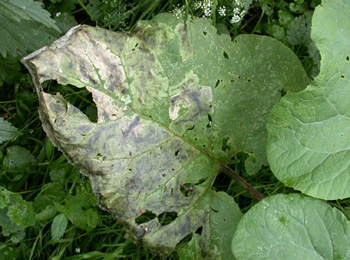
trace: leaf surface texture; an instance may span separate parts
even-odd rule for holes
[[[306,74],[296,56],[287,48],[272,38],[253,35],[238,36],[232,43],[227,35],[218,36],[215,29],[206,19],[179,20],[169,14],[157,16],[151,21],[141,23],[133,33],[122,33],[84,26],[72,28],[65,36],[46,48],[26,57],[23,61],[32,74],[40,99],[40,114],[44,128],[54,145],[61,149],[74,164],[91,179],[92,186],[99,199],[99,204],[110,212],[121,222],[126,223],[131,237],[141,240],[146,246],[164,254],[171,252],[182,239],[192,234],[192,246],[200,245],[198,252],[209,257],[232,257],[230,242],[236,225],[242,214],[232,197],[222,192],[213,191],[211,187],[223,167],[239,152],[251,153],[261,163],[266,163],[265,146],[267,135],[265,124],[271,108],[281,98],[281,91],[300,90],[309,83]],[[42,91],[40,84],[47,79],[55,79],[61,84],[70,84],[80,88],[86,87],[92,94],[98,110],[98,123],[90,122],[84,114],[61,96],[48,94]],[[223,236],[221,231],[230,226]],[[152,217],[144,221],[146,215]],[[182,252],[186,254],[186,247]]]
[[[312,196],[329,200],[350,197],[350,191],[349,165],[350,159],[350,114],[349,109],[350,101],[350,55],[349,51],[350,45],[350,29],[348,25],[348,14],[350,10],[350,2],[341,0],[333,1],[325,0],[323,4],[317,7],[313,18],[311,35],[321,54],[321,72],[308,88],[298,93],[289,93],[273,109],[268,123],[269,139],[267,147],[267,153],[272,171],[284,184]]]
[[[350,259],[350,225],[345,216],[337,209],[331,207],[325,202],[300,194],[280,194],[266,198],[250,209],[243,217],[239,223],[232,242],[232,249],[237,259],[315,259]]]

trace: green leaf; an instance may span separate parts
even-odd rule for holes
[[[326,202],[303,195],[299,194],[280,194],[265,199],[254,206],[245,214],[239,223],[232,242],[232,249],[237,259],[306,259],[310,260],[315,259],[350,259],[350,224],[342,213],[338,210],[329,206]]]
[[[100,220],[99,215],[95,206],[91,204],[91,197],[94,195],[89,193],[84,194],[80,194],[70,197],[66,202],[64,206],[56,204],[57,208],[62,213],[76,226],[84,230],[89,231],[93,230],[98,224]]]
[[[74,16],[71,15],[67,13],[63,13],[53,19],[56,21],[57,25],[60,29],[61,32],[65,33],[72,27],[77,25],[77,23],[74,17]]]
[[[8,245],[1,243],[0,244],[0,259],[7,260],[14,260],[19,259],[19,251],[18,247],[16,247]]]
[[[41,211],[45,209],[48,205],[55,205],[53,204],[62,202],[66,195],[66,193],[63,189],[61,184],[55,182],[53,183],[49,183],[45,184],[41,187],[41,191],[36,197],[34,201],[34,206],[37,211]]]
[[[5,58],[8,53],[13,56],[18,56],[17,50],[20,52],[19,55],[24,55],[29,51],[33,51],[52,42],[59,34],[60,30],[55,24],[54,20],[50,18],[50,13],[41,8],[42,3],[38,2],[34,2],[31,0],[16,0],[16,1],[0,0],[0,39],[2,44],[0,46],[0,52]]]
[[[5,59],[0,54],[0,87],[3,86],[4,82],[12,85],[16,83],[21,76],[20,72],[21,68],[19,60],[9,56]],[[2,135],[1,130],[1,122],[0,125],[0,140]]]
[[[109,210],[118,220],[126,225],[132,238],[141,240],[146,246],[157,250],[162,254],[167,254],[175,248],[176,244],[189,234],[202,233],[194,236],[203,246],[201,252],[209,257],[218,254],[222,257],[228,257],[230,238],[234,231],[235,221],[242,215],[232,198],[227,211],[233,216],[227,236],[222,234],[223,241],[207,239],[217,237],[224,227],[220,225],[210,225],[210,215],[217,216],[219,222],[226,218],[226,212],[218,205],[219,215],[211,213],[217,200],[229,200],[222,195],[212,191],[211,187],[217,175],[223,170],[232,172],[226,164],[238,152],[255,152],[260,163],[266,163],[265,146],[267,135],[265,124],[271,108],[280,99],[282,91],[301,90],[308,82],[307,76],[296,56],[280,42],[271,38],[254,35],[240,35],[232,43],[228,35],[219,35],[207,19],[178,20],[169,13],[155,17],[152,21],[140,23],[134,33],[117,33],[86,26],[72,28],[65,37],[57,41],[53,45],[26,57],[23,62],[35,77],[35,84],[40,94],[40,114],[44,128],[52,143],[64,152],[71,162],[78,166],[82,173],[89,176],[94,191],[98,196],[101,207]],[[42,92],[40,83],[49,78],[57,80],[61,84],[71,84],[81,88],[86,87],[92,94],[98,110],[98,123],[92,123],[80,110],[65,101],[60,94],[52,95]],[[171,222],[165,224],[160,220],[163,214],[175,216]],[[63,213],[71,220],[76,209]]]
[[[18,231],[12,234],[11,237],[11,241],[14,243],[18,243],[22,241],[25,237],[26,236],[26,232],[23,230],[19,230],[21,231]]]
[[[301,45],[308,46],[312,41],[310,37],[312,12],[307,12],[302,15],[294,18],[294,20],[289,24],[287,32],[287,35],[285,39],[289,44],[294,45]]]
[[[292,93],[287,94],[273,109],[268,123],[269,139],[267,147],[267,153],[272,171],[286,186],[292,187],[314,197],[326,199],[337,199],[350,197],[349,181],[350,135],[348,130],[350,123],[349,114],[350,86],[350,28],[348,24],[348,14],[350,10],[350,2],[340,0],[334,1],[324,0],[322,6],[317,7],[313,18],[312,37],[320,51],[322,57],[320,74],[307,89],[296,94]],[[325,20],[333,22],[324,23]]]
[[[21,231],[25,229],[27,227],[16,223],[12,221],[11,220],[8,214],[8,207],[4,207],[6,208],[0,208],[0,224],[2,228],[2,234],[5,236],[10,236],[11,234],[15,234],[19,231]],[[15,203],[19,201],[23,201],[22,197],[19,195],[15,195],[17,194],[10,196],[10,200],[11,200],[9,205],[13,205]]]
[[[12,193],[12,192],[2,187],[0,187],[0,209],[2,209],[6,207],[10,202],[10,197]]]
[[[51,232],[52,240],[56,241],[60,239],[63,235],[65,233],[68,222],[68,221],[64,214],[59,214],[61,215],[57,215],[53,220],[51,227]]]
[[[64,178],[66,175],[68,170],[66,169],[68,168],[64,168],[60,167],[61,168],[55,168],[51,169],[49,174],[50,174],[51,181],[54,182],[63,182]]]
[[[10,140],[14,138],[19,136],[21,134],[17,129],[17,128],[12,126],[8,121],[4,120],[4,118],[0,117],[0,144],[8,140]]]
[[[5,0],[0,0],[0,8],[1,12],[0,14],[5,16],[10,19],[20,22],[20,20],[24,20],[35,21],[44,25],[49,28],[55,29],[59,32],[59,28],[55,25],[55,21],[50,18],[50,13],[42,8],[42,3],[36,1],[30,0],[11,0],[13,1]]]
[[[12,146],[7,149],[7,153],[4,159],[3,164],[3,168],[5,171],[14,172],[18,172],[16,171],[22,172],[27,171],[31,168],[36,165],[36,160],[34,156],[30,154],[30,152],[26,149],[22,147],[18,146]]]
[[[10,218],[10,220],[18,225],[25,227],[33,226],[36,222],[35,218],[35,214],[32,202],[28,202],[22,199],[17,201],[12,205],[8,207],[8,213],[7,213]]]
[[[23,56],[30,52],[49,44],[59,37],[59,33],[51,29],[47,29],[44,25],[34,22],[25,20],[21,20],[20,22],[16,22],[1,16],[0,12],[0,21],[5,20],[0,27],[0,33],[1,37],[0,39],[2,43],[0,46],[0,54],[6,58],[7,53],[14,57]]]
[[[250,154],[244,162],[245,168],[247,174],[252,176],[258,173],[262,166],[262,164],[261,163],[257,161],[256,156],[254,154]]]
[[[51,219],[55,217],[57,213],[58,210],[57,210],[56,206],[52,205],[47,205],[44,209],[37,214],[36,213],[36,217],[35,217],[37,221],[43,221]]]

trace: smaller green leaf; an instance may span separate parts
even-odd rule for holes
[[[66,201],[65,206],[61,205],[56,205],[59,211],[64,214],[67,218],[69,220],[76,226],[84,230],[89,231],[93,229],[98,225],[99,221],[99,215],[95,206],[91,205],[91,199],[90,197],[94,194],[80,194],[71,197]]]
[[[55,217],[57,213],[58,210],[57,210],[56,206],[52,205],[47,205],[46,208],[37,214],[36,215],[36,220],[38,221],[42,221],[51,219]]]
[[[0,2],[0,17],[6,17],[14,20],[18,22],[21,20],[27,20],[31,21],[32,20],[41,23],[47,27],[52,28],[58,31],[60,31],[56,24],[54,20],[50,18],[51,14],[49,12],[42,8],[42,3],[38,2],[39,1],[34,2],[33,0],[18,0],[14,1],[4,0]]]
[[[37,196],[34,201],[34,206],[37,211],[41,211],[45,209],[48,205],[54,205],[54,202],[59,203],[65,198],[66,194],[66,193],[62,188],[62,186],[58,183],[54,182],[54,183],[50,182],[42,186],[41,191]]]
[[[0,259],[7,260],[14,260],[19,259],[19,247],[16,247],[8,245],[1,243],[0,246]]]
[[[211,201],[208,212],[209,218],[209,222],[192,234],[192,238],[188,244],[179,246],[177,252],[178,250],[181,259],[202,259],[203,252],[206,252],[208,258],[215,259],[233,259],[233,255],[231,249],[231,241],[239,221],[243,215],[240,210],[234,199],[224,192],[218,192],[210,191]]]
[[[184,244],[180,244],[177,249],[180,259],[200,259],[201,255],[201,249],[199,244],[200,236],[199,234],[193,234],[192,238],[188,243]]]
[[[7,149],[7,153],[4,159],[3,164],[3,169],[6,171],[14,172],[18,171],[23,172],[23,171],[27,171],[36,164],[36,160],[34,156],[30,154],[30,152],[26,149],[22,147],[18,146],[12,146]]]
[[[20,74],[21,67],[18,59],[12,57],[7,55],[6,59],[2,56],[0,54],[0,86],[3,86],[4,82],[13,85],[21,76],[21,72]],[[0,140],[2,135],[3,134],[1,130],[2,126],[2,123],[0,123]],[[18,135],[21,133],[19,132],[16,134]]]
[[[51,230],[51,232],[52,240],[56,241],[60,239],[63,235],[65,232],[68,222],[68,221],[64,214],[60,214],[55,217],[52,223]]]
[[[17,128],[12,126],[8,121],[4,120],[4,118],[0,117],[0,144],[8,140],[10,140],[20,135],[21,134],[17,129]]]
[[[294,45],[301,45],[308,46],[312,41],[310,36],[311,32],[311,22],[312,14],[311,12],[307,12],[301,16],[294,18],[294,20],[289,24],[287,32],[286,40],[289,44]]]
[[[300,194],[281,194],[266,198],[251,208],[243,217],[239,223],[232,242],[232,250],[237,259],[309,259],[350,259],[350,224],[342,213],[337,209],[333,208],[325,202]]]
[[[66,33],[69,29],[77,25],[77,23],[74,17],[74,16],[71,15],[67,13],[63,13],[53,19],[55,20],[57,25],[60,29],[62,33]]]
[[[6,207],[2,209],[0,207],[0,225],[2,228],[2,235],[5,236],[10,236],[10,235],[15,233],[18,231],[24,230],[26,227],[15,223],[12,221],[11,220],[8,214],[8,208]],[[15,194],[11,196],[10,199],[11,200],[9,205],[12,204],[12,205],[18,201],[22,201],[22,197],[19,195]]]
[[[10,218],[10,220],[18,225],[25,227],[33,226],[36,222],[34,208],[33,209],[33,204],[32,202],[28,202],[22,199],[17,201],[12,205],[8,207],[8,211],[7,214]]]
[[[253,154],[252,154],[248,156],[244,163],[245,163],[245,165],[246,173],[251,176],[257,174],[261,168],[262,166],[262,165]]]
[[[10,197],[12,193],[6,189],[2,187],[0,187],[0,209],[2,209],[6,207],[10,202]]]
[[[24,239],[26,235],[25,231],[24,230],[20,230],[16,232],[11,235],[11,241],[14,243],[18,243]]]
[[[54,168],[51,170],[50,171],[50,177],[52,182],[62,182],[67,172],[67,169],[65,168],[59,167],[61,168]]]

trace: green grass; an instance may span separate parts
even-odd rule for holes
[[[66,158],[51,143],[42,129],[37,110],[38,100],[30,76],[22,66],[20,71],[7,71],[16,75],[12,81],[6,82],[0,88],[0,114],[22,133],[13,139],[0,144],[0,186],[20,196],[26,201],[32,203],[37,218],[34,225],[30,225],[20,232],[5,235],[2,231],[0,245],[0,259],[7,259],[159,259],[159,257],[127,238],[126,232],[111,215],[96,206],[96,199],[92,195],[89,180],[78,173],[77,169],[68,163]],[[66,12],[79,23],[96,25],[113,30],[131,31],[140,19],[150,19],[159,13],[180,11],[197,16],[203,16],[203,10],[195,9],[195,1],[188,0],[184,1],[143,0],[129,1],[90,1],[95,7],[88,6],[87,1],[79,0],[75,1],[59,1],[55,4],[44,0],[45,9],[51,12],[53,17],[59,12]],[[241,33],[255,33],[273,35],[277,33],[271,29],[274,24],[286,29],[288,25],[282,25],[278,20],[278,11],[288,11],[293,18],[313,9],[314,5],[320,1],[301,5],[293,12],[290,8],[291,1],[265,1],[253,4],[241,22],[235,25],[231,24],[229,16],[221,17],[217,13],[211,17],[221,32],[229,33],[233,37]],[[47,205],[67,207],[69,202],[81,198],[89,198],[81,208],[90,212],[96,223],[91,227],[83,229],[79,221],[69,221],[65,232],[60,240],[52,241],[51,228],[54,217],[68,208],[44,211]],[[295,192],[286,187],[274,177],[268,167],[263,167],[257,174],[250,176],[246,173],[244,165],[246,155],[238,155],[232,162],[232,168],[256,188],[266,197],[279,193]],[[58,85],[54,80],[45,84],[45,91],[52,93],[60,92],[66,99],[87,114],[92,121],[96,121],[96,108],[88,91],[66,86]],[[220,174],[213,187],[214,190],[223,191],[234,197],[244,213],[257,203],[245,190],[224,174]],[[293,49],[303,62],[311,78],[317,73],[317,68],[307,51],[307,47],[302,45],[292,45],[285,39],[279,39]],[[31,161],[28,156],[21,163],[22,169],[9,164],[9,149],[14,146],[24,147],[36,161]],[[349,218],[350,214],[350,199],[328,202],[339,209]],[[224,5],[229,6],[230,1],[217,1],[218,7]],[[175,251],[168,259],[179,259]],[[37,217],[45,213],[47,217]],[[21,57],[16,57],[17,63]]]

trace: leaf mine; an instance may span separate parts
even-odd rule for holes
[[[129,236],[162,255],[170,254],[182,239],[192,236],[188,247],[196,245],[206,257],[232,258],[230,243],[237,224],[242,215],[233,198],[222,192],[216,192],[210,188],[216,177],[237,152],[255,153],[260,163],[266,163],[265,151],[266,133],[265,123],[271,108],[280,98],[280,90],[292,91],[302,89],[309,81],[297,57],[287,48],[272,38],[250,35],[238,36],[233,43],[228,36],[217,34],[215,29],[207,19],[179,20],[168,14],[164,14],[139,24],[133,33],[123,33],[85,26],[74,27],[65,36],[54,43],[26,57],[22,61],[32,74],[40,102],[39,112],[43,127],[50,139],[82,173],[89,177],[100,206],[111,213],[120,223],[124,223],[129,232]],[[94,124],[77,108],[67,102],[59,93],[55,95],[45,93],[40,84],[50,78],[61,84],[70,84],[80,88],[86,88],[91,92],[98,111],[98,121]],[[181,252],[188,250],[185,245]]]

